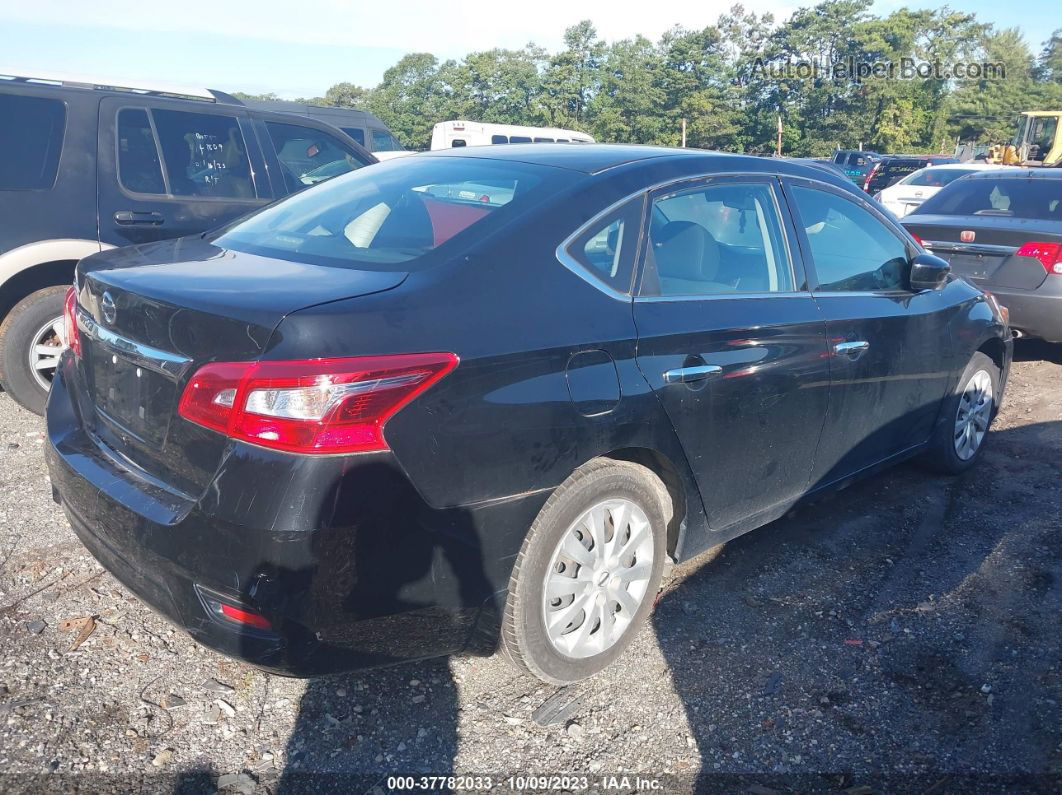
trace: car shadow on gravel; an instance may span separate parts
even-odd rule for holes
[[[1020,362],[1031,361],[1045,361],[1057,364],[1062,364],[1062,343],[1050,343],[1037,339],[1016,339],[1014,347],[1014,361]]]
[[[283,759],[284,765],[275,789],[276,793],[368,792],[378,788],[390,791],[389,776],[450,776],[457,751],[459,699],[447,658],[417,660],[429,649],[469,649],[479,654],[493,654],[497,643],[495,593],[484,570],[482,546],[474,512],[465,509],[431,510],[402,473],[385,464],[362,466],[335,486],[334,512],[326,519],[342,529],[334,548],[318,550],[315,572],[278,572],[283,581],[311,583],[312,601],[323,618],[317,657],[332,657],[338,668],[372,666],[372,670],[308,679]]]
[[[1062,495],[1040,489],[1041,476],[1057,476],[1062,446],[1062,421],[995,431],[978,467],[954,479],[925,472],[914,463],[904,464],[818,500],[707,555],[681,567],[655,609],[652,622],[701,761],[693,792],[742,791],[750,785],[785,791],[837,791],[866,785],[880,791],[931,791],[942,779],[964,791],[992,782],[1004,791],[1036,791],[1055,765],[1061,682],[1055,669],[1062,627]],[[1027,459],[1045,462],[1028,472]]]

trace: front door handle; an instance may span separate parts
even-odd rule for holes
[[[870,343],[866,341],[851,341],[835,344],[833,347],[834,352],[839,355],[847,356],[848,358],[855,359],[859,358],[863,353],[869,349]]]
[[[148,212],[128,211],[116,211],[113,216],[116,223],[122,225],[161,225],[164,221],[162,214],[157,212]]]
[[[722,366],[707,365],[692,366],[668,370],[663,373],[664,382],[669,384],[678,383],[689,383],[701,381],[718,374],[722,372]]]

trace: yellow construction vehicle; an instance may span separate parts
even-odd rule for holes
[[[989,147],[985,162],[1004,165],[1056,167],[1062,166],[1062,111],[1030,111],[1021,113],[1017,134],[1010,144],[1000,144]]]

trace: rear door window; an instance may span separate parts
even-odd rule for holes
[[[364,165],[353,150],[329,133],[302,125],[267,121],[266,126],[272,143],[280,163],[286,190],[289,193],[356,169]]]
[[[64,103],[58,100],[40,97],[0,94],[0,157],[0,190],[49,190],[55,183],[64,136],[66,112]]]
[[[773,188],[768,183],[721,182],[660,196],[653,201],[649,242],[640,294],[665,296],[784,292],[794,290],[794,281],[779,210]]]
[[[148,113],[144,108],[125,108],[119,111],[117,119],[117,146],[118,176],[121,185],[127,190],[135,193],[154,194],[167,194],[166,187],[154,134]]]
[[[181,196],[254,199],[255,195],[245,142],[237,118],[232,116],[159,109],[152,109],[152,114],[158,141],[160,145],[171,194]]]
[[[372,151],[404,151],[402,146],[395,140],[391,134],[385,131],[377,129],[371,130],[373,144]]]
[[[342,130],[359,144],[365,147],[365,132],[362,128],[347,127],[343,127]]]

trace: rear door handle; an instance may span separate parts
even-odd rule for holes
[[[161,225],[164,221],[162,214],[155,212],[146,212],[130,211],[118,211],[114,213],[114,218],[115,222],[121,225]]]
[[[701,381],[718,374],[722,372],[722,366],[705,365],[686,367],[668,370],[663,373],[664,382],[669,384],[676,383],[689,383]]]
[[[855,359],[859,358],[863,353],[869,349],[870,343],[866,341],[852,341],[835,344],[833,347],[834,352],[839,355],[847,356],[848,358]]]

